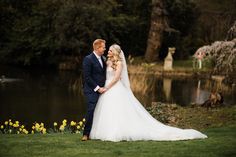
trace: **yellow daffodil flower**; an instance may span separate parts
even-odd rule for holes
[[[61,125],[59,129],[62,131],[64,131],[65,127],[64,125]]]
[[[72,121],[71,121],[70,125],[73,126],[77,125],[76,124],[76,122]]]
[[[13,124],[13,128],[14,126],[15,128],[19,126],[18,124]]]
[[[40,127],[39,123],[36,123],[35,126],[36,129],[40,128]]]
[[[46,134],[46,130],[47,129],[43,128],[42,133],[45,134]]]
[[[40,126],[44,127],[44,123],[41,123]]]
[[[63,123],[67,123],[67,120],[65,119],[64,118]]]

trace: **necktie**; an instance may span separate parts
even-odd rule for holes
[[[103,64],[101,58],[101,57],[98,58],[100,64],[101,64],[102,69],[103,68]]]

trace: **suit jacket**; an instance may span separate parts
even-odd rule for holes
[[[102,87],[105,85],[106,75],[106,64],[104,60],[104,57],[101,57],[103,64],[103,69],[99,62],[97,58],[94,53],[89,54],[91,55],[86,56],[83,60],[83,89],[85,94],[90,94],[94,93],[94,89],[98,86]]]

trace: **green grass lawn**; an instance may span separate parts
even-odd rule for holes
[[[193,156],[220,157],[227,156],[225,157],[236,156],[236,126],[232,126],[230,127],[212,128],[204,130],[203,132],[208,135],[209,139],[184,141],[168,142],[142,141],[130,142],[105,142],[92,140],[85,142],[80,142],[81,134],[48,134],[44,135],[40,134],[28,135],[18,135],[0,134],[0,157],[19,157],[23,156],[30,157],[72,157],[72,156],[81,157],[85,156],[87,157],[94,156],[109,157],[116,156],[139,157],[148,157],[161,156],[165,157],[172,156],[189,157]]]
[[[178,68],[185,68],[189,69],[188,68],[192,69],[193,67],[193,59],[194,61],[193,57],[188,58],[190,59],[180,60],[173,60],[173,67]],[[140,65],[146,62],[145,61],[145,60],[143,56],[139,56],[137,57],[133,57],[132,65]],[[211,60],[207,59],[204,59],[202,63],[203,69],[211,69],[213,68]],[[152,62],[157,66],[163,66],[164,62],[165,61],[158,61],[156,62]],[[127,62],[130,63],[129,59]]]
[[[173,70],[169,71],[165,71],[165,74],[168,74],[174,76],[178,75],[185,76],[189,76],[189,74],[198,73],[206,74],[208,75],[214,69],[210,60],[204,60],[204,62],[202,64],[202,69],[198,69],[197,65],[193,66],[193,59],[191,58],[188,59],[184,60],[174,60],[173,63]],[[128,65],[129,73],[134,74],[157,74],[162,75],[164,71],[163,72],[164,61],[160,61],[151,63],[145,63],[144,58],[142,57],[134,57],[132,64],[128,60]]]

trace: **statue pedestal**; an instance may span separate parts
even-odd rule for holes
[[[172,55],[175,51],[175,48],[169,48],[168,50],[168,54],[164,61],[164,70],[168,70],[166,71],[170,70],[173,70],[173,59]]]

